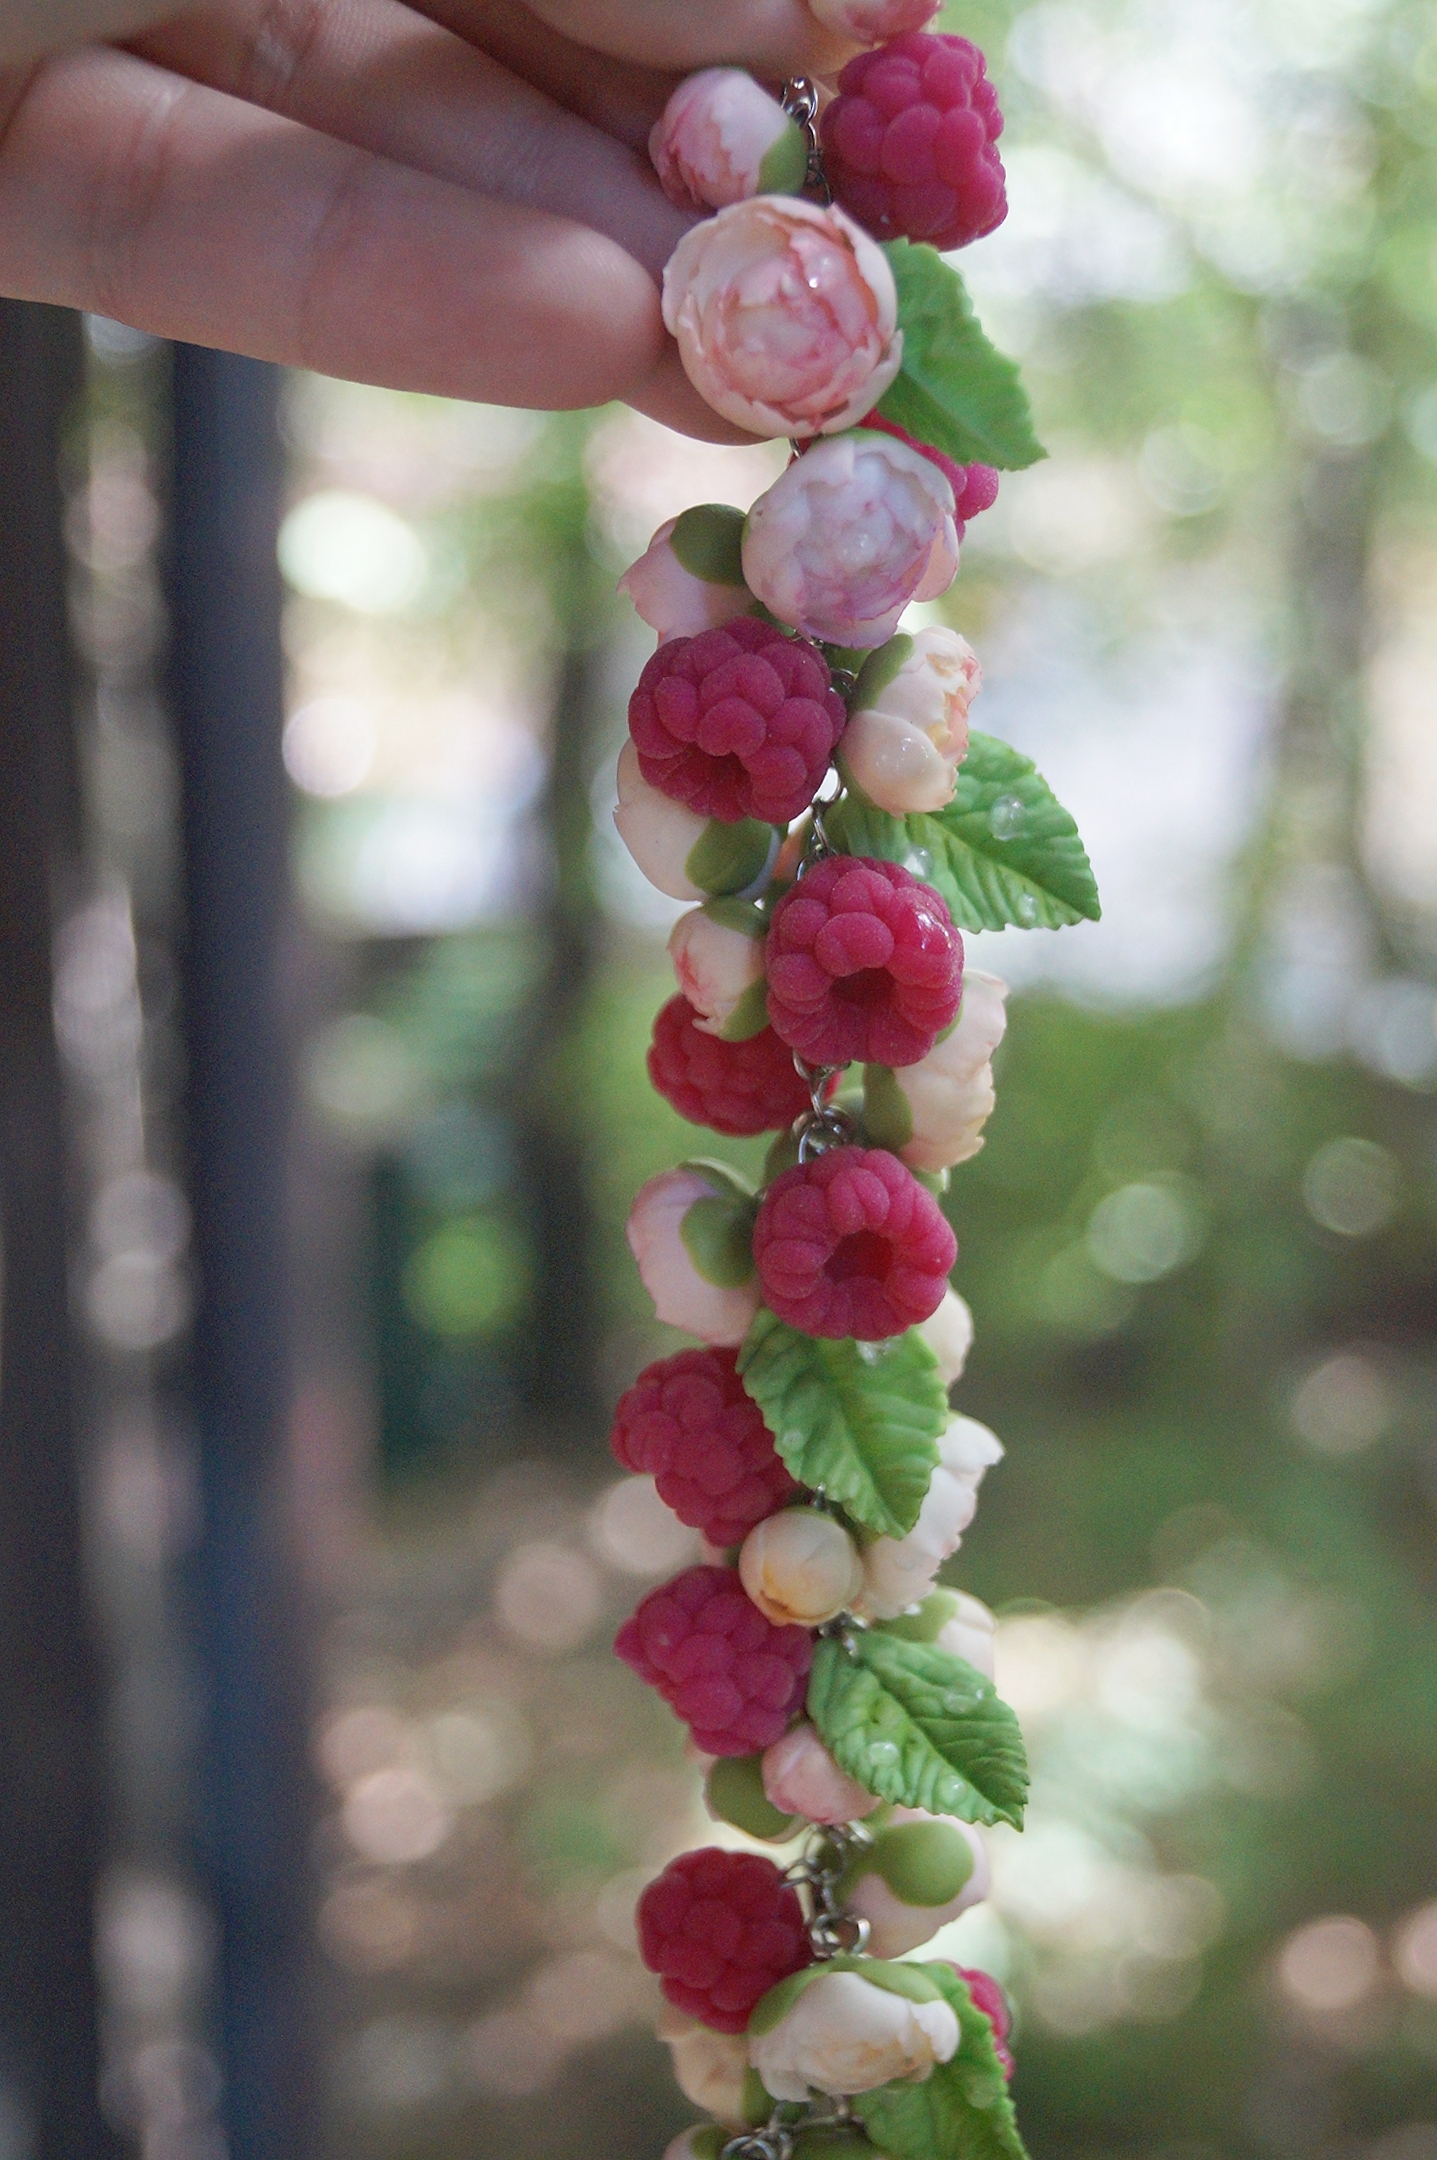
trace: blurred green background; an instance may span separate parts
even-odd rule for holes
[[[1023,361],[1051,461],[1005,483],[942,604],[986,667],[977,723],[1033,755],[1083,829],[1106,900],[1101,926],[972,939],[969,956],[1015,986],[988,1141],[949,1197],[978,1340],[957,1399],[1009,1448],[949,1575],[1001,1613],[1000,1685],[1025,1718],[1036,1775],[1028,1833],[994,1838],[997,1894],[940,1945],[1000,1973],[1020,2003],[1018,2103],[1037,2160],[1437,2160],[1437,40],[1437,7],[1358,0],[989,0],[944,16],[986,47],[1008,117],[1009,223],[961,258],[986,327]],[[649,1314],[621,1234],[635,1186],[696,1144],[642,1075],[673,914],[631,871],[608,823],[626,697],[648,642],[612,589],[657,522],[696,500],[751,501],[782,452],[692,446],[623,411],[539,419],[297,378],[288,398],[295,503],[284,529],[308,1115],[301,1222],[306,1343],[298,1492],[325,1632],[316,1753],[333,1804],[319,1843],[334,2150],[361,2160],[444,2160],[481,2151],[649,2158],[684,2122],[629,1934],[636,1889],[672,1852],[709,1835],[673,1723],[607,1655],[612,1629],[644,1588],[691,1552],[641,1481],[617,1479],[603,1447],[609,1406],[644,1362],[678,1343]]]

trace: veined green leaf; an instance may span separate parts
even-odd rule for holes
[[[988,2016],[976,2007],[965,1983],[950,1965],[935,1962],[917,1967],[932,1977],[959,2019],[959,2048],[949,2063],[938,2065],[922,2083],[895,2082],[856,2097],[853,2104],[878,2149],[890,2160],[1027,2160]]]
[[[1002,1820],[1020,1828],[1027,1791],[1026,1755],[1016,1717],[977,1669],[937,1646],[871,1630],[856,1634],[850,1647],[832,1638],[818,1642],[808,1691],[808,1713],[841,1768],[881,1799],[986,1825]]]
[[[961,464],[980,462],[1003,469],[1023,469],[1046,455],[1034,434],[1030,406],[1015,362],[998,352],[979,325],[961,277],[932,247],[900,240],[884,246],[898,290],[898,320],[904,339],[901,371],[876,408],[878,413]]]
[[[938,1459],[937,1440],[949,1416],[945,1391],[935,1356],[915,1331],[877,1344],[819,1340],[798,1332],[766,1308],[758,1312],[738,1359],[745,1389],[761,1409],[779,1454],[796,1480],[839,1501],[856,1521],[881,1534],[901,1538],[915,1524]]]
[[[1071,814],[1059,803],[1031,761],[998,738],[974,732],[952,801],[940,812],[893,817],[852,792],[824,814],[829,840],[846,852],[897,862],[940,892],[959,928],[976,930],[1015,926],[1052,929],[1100,917],[1101,908],[1092,868]]]

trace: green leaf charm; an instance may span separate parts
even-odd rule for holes
[[[1094,875],[1075,823],[1029,760],[999,738],[974,733],[951,802],[938,812],[894,817],[851,792],[824,816],[829,839],[845,852],[898,862],[941,893],[958,927],[972,931],[1010,926],[1054,929],[1101,915]]]
[[[878,2149],[890,2160],[1027,2160],[988,2017],[974,2004],[965,1983],[951,1966],[934,1962],[916,1968],[930,1976],[959,2018],[959,2048],[949,2063],[937,2065],[922,2083],[895,2082],[856,2097],[852,2103]]]
[[[1030,406],[1015,363],[997,351],[979,325],[961,277],[930,246],[898,240],[884,246],[898,291],[898,321],[904,340],[901,371],[876,407],[877,413],[961,464],[980,462],[1010,471],[1028,467],[1046,455],[1034,434]]]
[[[807,1702],[809,1716],[840,1767],[879,1798],[984,1825],[1002,1821],[1021,1829],[1027,1786],[1026,1755],[1015,1714],[996,1694],[991,1683],[966,1662],[934,1645],[868,1630],[854,1636],[851,1649],[836,1639],[821,1640],[815,1650]]]
[[[880,1534],[901,1538],[915,1524],[938,1459],[937,1440],[949,1416],[945,1389],[934,1354],[915,1331],[876,1344],[820,1340],[801,1334],[766,1308],[758,1312],[738,1358],[744,1386],[762,1412],[781,1458],[797,1481],[840,1502],[856,1521]]]

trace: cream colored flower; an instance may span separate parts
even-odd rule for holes
[[[659,2021],[657,2036],[670,2047],[675,2080],[684,2096],[734,2130],[743,2127],[743,2091],[749,2067],[747,2039],[743,2034],[723,2034],[667,2006]]]
[[[877,1986],[852,1971],[823,1974],[805,1987],[789,2011],[769,2033],[750,2036],[750,2061],[775,2099],[803,2101],[812,2093],[853,2096],[897,2080],[922,2082],[937,2063],[948,2062],[958,2049],[959,2029],[956,2014],[946,2001],[915,2002]]]
[[[958,768],[968,749],[968,708],[981,683],[981,671],[974,651],[957,632],[939,625],[909,633],[899,632],[887,647],[877,649],[859,677],[838,757],[845,775],[880,807],[896,815],[941,809],[953,796]]]
[[[864,1569],[852,1537],[834,1517],[814,1507],[798,1506],[783,1509],[756,1524],[745,1539],[739,1557],[739,1574],[750,1600],[776,1625],[820,1626],[846,1609],[864,1583]]]
[[[869,1619],[892,1619],[920,1603],[932,1587],[940,1565],[956,1551],[977,1507],[977,1489],[986,1468],[1002,1458],[1002,1446],[988,1428],[965,1416],[953,1416],[939,1442],[940,1457],[915,1527],[901,1539],[878,1537],[863,1550],[864,1585],[852,1610]]]

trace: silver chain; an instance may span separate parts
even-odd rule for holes
[[[817,126],[819,96],[816,84],[807,76],[796,76],[785,82],[782,95],[783,111],[800,127],[808,154],[804,187],[819,194],[825,206],[831,205],[833,198],[824,170]]]
[[[870,1932],[869,1921],[845,1911],[838,1897],[838,1886],[851,1853],[867,1848],[872,1840],[859,1824],[825,1826],[811,1852],[788,1871],[788,1881],[807,1890],[812,1910],[808,1928],[811,1945],[817,1958],[860,1953],[866,1948]]]

